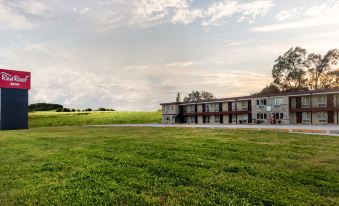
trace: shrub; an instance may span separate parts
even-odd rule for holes
[[[72,111],[68,108],[65,108],[64,107],[63,112],[69,112]]]
[[[256,120],[257,125],[258,124],[260,124],[264,123],[264,120]]]

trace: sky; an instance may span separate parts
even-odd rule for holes
[[[137,110],[152,111],[160,108],[159,103],[175,101],[177,91],[183,97],[192,90],[205,90],[211,92],[220,98],[249,94],[258,91],[271,81],[271,72],[275,59],[292,47],[300,46],[311,52],[325,54],[329,49],[339,48],[339,0],[255,0],[249,1],[241,0],[66,0],[0,0],[0,68],[30,71],[32,75],[32,88],[30,92],[30,103],[44,102],[62,104],[67,107],[78,108],[92,108],[105,107],[120,110]]]

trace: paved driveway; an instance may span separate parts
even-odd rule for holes
[[[316,134],[339,135],[339,125],[223,125],[217,124],[213,125],[213,124],[208,125],[204,124],[205,125],[187,124],[177,124],[173,125],[167,124],[115,124],[111,125],[92,125],[90,126],[103,127],[160,127],[158,128],[167,127],[190,128],[205,128],[236,129],[243,129],[275,131],[285,132],[304,133]]]

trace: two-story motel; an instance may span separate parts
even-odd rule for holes
[[[266,124],[270,123],[279,124],[339,124],[339,88],[333,89],[326,89],[310,91],[303,91],[261,95],[255,95],[229,98],[215,99],[206,101],[190,102],[181,102],[163,103],[162,106],[163,117],[162,122],[165,124],[184,124],[250,124]]]

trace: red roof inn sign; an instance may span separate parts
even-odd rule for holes
[[[10,70],[0,69],[0,88],[22,89],[24,89],[29,90],[31,87],[31,72],[17,71]]]

